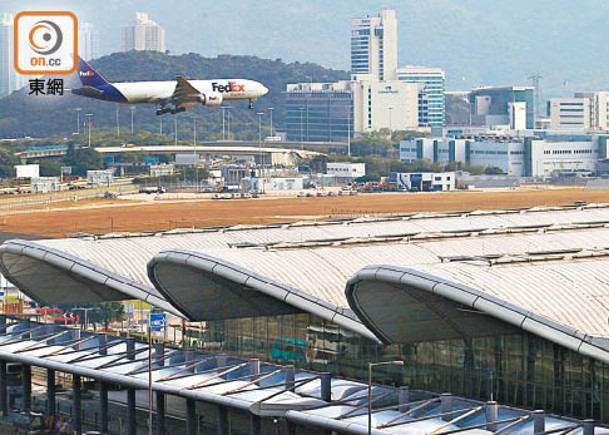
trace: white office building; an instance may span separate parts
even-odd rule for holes
[[[412,130],[417,129],[419,124],[418,105],[418,98],[422,84],[408,83],[397,81],[387,81],[383,82],[362,80],[352,84],[354,114],[353,121],[355,133],[366,133],[382,129],[397,130]]]
[[[405,66],[397,69],[397,79],[404,82],[421,84],[423,86],[421,94],[419,97],[419,125],[424,127],[441,126],[445,125],[445,98],[444,94],[445,88],[445,72],[440,68],[434,68],[419,66]]]
[[[572,171],[581,171],[594,172],[599,159],[607,158],[606,151],[600,149],[598,138],[596,138],[590,141],[554,142],[542,140],[531,140],[530,156],[527,156],[531,166],[530,168],[532,176],[550,176],[559,172]]]
[[[80,22],[78,34],[79,42],[79,56],[86,61],[100,57],[99,48],[99,33],[91,23]]]
[[[607,158],[607,136],[596,135],[573,140],[550,138],[545,139],[508,137],[497,138],[487,137],[478,137],[470,139],[436,138],[432,139],[422,138],[400,142],[400,160],[410,163],[423,159],[443,165],[453,162],[459,162],[463,165],[500,168],[504,174],[515,177],[549,177],[560,172],[571,171],[595,171],[598,160]]]
[[[590,98],[581,96],[583,97],[563,98],[553,98],[549,100],[550,129],[589,129],[592,127],[591,120],[591,109]]]
[[[398,63],[398,47],[397,18],[395,10],[381,10],[378,16],[374,17],[368,15],[362,18],[352,18],[351,35],[351,70],[354,80],[364,79],[373,80],[394,80]]]
[[[337,178],[352,179],[361,177],[365,176],[366,170],[365,163],[361,163],[339,162],[334,163],[328,162],[326,169],[326,173]]]
[[[0,18],[0,97],[8,95],[24,86],[26,82],[25,77],[16,73],[14,66],[14,36],[14,29],[13,25],[14,19],[13,15],[5,13]]]
[[[594,120],[593,124],[595,128],[602,130],[609,130],[609,92],[604,91],[594,93]]]
[[[456,176],[454,172],[444,172],[440,173],[428,172],[422,172],[418,173],[389,173],[389,182],[394,183],[397,191],[409,191],[413,192],[422,191],[447,191],[454,190],[456,185]]]
[[[147,13],[136,12],[136,24],[133,26],[122,27],[122,35],[121,51],[128,51],[133,50],[144,51],[142,50],[165,52],[166,48],[165,43],[165,34],[164,29],[155,22],[150,20]]]

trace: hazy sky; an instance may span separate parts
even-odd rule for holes
[[[27,0],[27,10],[47,9],[75,11],[81,21],[92,22],[99,30],[102,55],[120,49],[120,27],[133,24],[135,11],[148,12],[151,18],[165,28],[167,47],[172,53],[196,52],[209,57],[225,54],[248,54],[287,61],[314,62],[337,69],[349,70],[350,18],[374,13],[384,7],[397,9],[399,23],[399,63],[442,67],[446,70],[448,89],[466,89],[472,86],[522,84],[529,83],[527,77],[538,73],[543,76],[542,87],[548,95],[569,93],[578,90],[609,90],[609,48],[606,25],[609,20],[609,2],[602,0],[585,0],[578,2],[567,0],[424,0],[315,0],[299,1],[260,0],[256,1],[236,0],[220,2],[203,0],[150,1],[138,0],[104,0],[99,2],[80,0]],[[23,0],[0,0],[0,11],[15,12],[26,9]]]

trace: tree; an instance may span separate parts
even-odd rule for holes
[[[105,166],[101,154],[96,151],[92,148],[78,148],[72,143],[68,148],[67,154],[61,161],[67,166],[72,166],[72,175],[85,176],[88,169],[91,170],[101,169]]]
[[[312,172],[319,173],[326,173],[328,160],[328,157],[324,155],[314,156],[310,161],[310,167]]]
[[[53,159],[42,159],[39,163],[39,167],[40,175],[44,177],[54,177],[59,176],[62,164],[59,160]]]
[[[484,171],[485,175],[502,175],[505,173],[504,172],[501,168],[493,166],[487,166]]]
[[[19,159],[10,151],[4,148],[0,148],[0,178],[11,178],[15,176],[14,166],[19,164]]]

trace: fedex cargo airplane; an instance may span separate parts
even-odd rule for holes
[[[252,109],[254,100],[268,93],[268,89],[260,83],[252,80],[240,79],[189,80],[177,75],[176,80],[114,83],[110,83],[86,62],[79,58],[77,73],[82,84],[82,88],[72,89],[72,93],[86,97],[117,103],[134,104],[148,103],[160,105],[155,114],[160,115],[168,113],[175,114],[200,104],[207,106],[220,106],[224,100],[249,100],[249,108]]]

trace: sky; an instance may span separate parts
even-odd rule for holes
[[[221,2],[205,0],[148,1],[132,0],[76,1],[72,0],[0,0],[0,12],[17,12],[21,10],[70,10],[76,13],[80,20],[93,23],[100,32],[100,47],[103,55],[120,50],[120,27],[133,24],[135,11],[146,12],[166,30],[167,49],[174,54],[195,52],[207,57],[214,57],[220,54],[240,54],[287,61],[314,62],[335,69],[349,70],[350,18],[376,13],[383,8],[396,8],[399,22],[399,63],[440,67],[446,70],[448,90],[465,90],[475,86],[531,84],[527,77],[538,74],[542,76],[541,86],[545,96],[568,95],[574,91],[609,90],[609,48],[606,25],[609,20],[609,3],[604,0],[583,0],[579,3],[568,0],[398,0],[310,0],[306,1],[278,0],[229,0]]]

